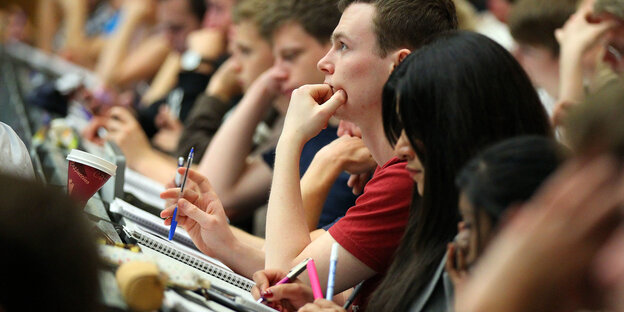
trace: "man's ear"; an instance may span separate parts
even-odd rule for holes
[[[393,61],[393,65],[392,70],[393,70],[408,56],[411,52],[411,50],[404,48],[402,49],[400,49],[394,52],[393,53],[392,57]]]

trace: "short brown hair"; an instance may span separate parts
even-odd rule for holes
[[[562,27],[569,18],[576,10],[578,0],[519,0],[512,8],[508,22],[511,33],[514,39],[518,42],[536,46],[541,46],[546,48],[555,56],[559,56],[559,45],[554,34],[555,30]]]
[[[614,154],[618,157],[620,161],[624,161],[624,123],[621,121],[624,120],[624,81],[617,79],[612,81],[596,92],[592,94],[580,105],[574,108],[564,122],[566,137],[575,153],[585,155],[606,152],[610,152]]]
[[[268,14],[263,22],[263,28],[270,29],[270,36],[280,27],[290,22],[294,22],[300,25],[308,34],[316,39],[319,43],[324,44],[330,41],[331,35],[340,20],[341,15],[337,5],[339,0],[272,0],[270,5]]]
[[[271,13],[270,10],[271,0],[239,0],[236,4],[232,12],[232,19],[235,24],[239,24],[246,21],[254,24],[258,29],[258,33],[266,40],[270,40],[270,36],[274,29],[270,27],[272,25],[264,22]]]
[[[354,3],[367,3],[375,6],[376,12],[373,21],[380,55],[384,56],[390,51],[402,48],[414,50],[426,44],[438,34],[452,30],[457,29],[458,23],[455,6],[452,0],[340,0],[339,9],[343,12],[348,6]]]

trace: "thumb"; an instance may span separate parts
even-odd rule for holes
[[[333,115],[337,109],[345,103],[347,99],[347,96],[344,90],[339,90],[333,94],[326,102],[321,105],[322,109],[323,110],[331,115]]]

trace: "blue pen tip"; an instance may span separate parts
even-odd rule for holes
[[[174,236],[176,227],[177,226],[177,222],[176,221],[172,221],[168,237],[168,240],[172,240]]]

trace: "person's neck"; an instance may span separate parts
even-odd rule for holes
[[[358,125],[362,132],[362,139],[364,143],[369,150],[373,158],[380,167],[387,163],[391,159],[394,157],[394,150],[386,138],[381,120],[366,125],[362,124]]]

